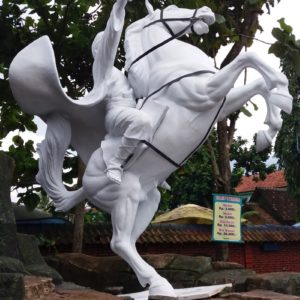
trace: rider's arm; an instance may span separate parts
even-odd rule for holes
[[[125,7],[128,0],[117,0],[114,5],[102,37],[97,46],[98,50],[94,58],[93,71],[94,83],[94,87],[95,87],[102,83],[106,79],[110,77],[114,65],[114,61],[116,56],[119,43],[122,32],[124,22],[125,14]]]
[[[125,7],[128,1],[129,0],[117,0],[112,11],[112,14],[114,14],[113,22],[114,30],[118,31],[121,30],[122,30],[125,16]]]

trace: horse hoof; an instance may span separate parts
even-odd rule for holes
[[[177,299],[176,293],[171,285],[166,279],[163,278],[156,281],[156,282],[151,284],[149,290],[149,298],[147,299],[156,300],[173,300]]]
[[[271,145],[272,139],[270,135],[269,135],[267,131],[260,130],[257,134],[256,141],[256,151],[258,152],[262,151]]]
[[[282,110],[289,114],[292,112],[293,103],[293,99],[291,95],[286,91],[279,91],[275,90],[277,91],[271,91],[270,94],[270,102],[278,107]]]
[[[268,104],[267,115],[265,120],[264,122],[265,124],[270,126],[271,127],[275,130],[279,131],[281,129],[282,125],[282,121],[281,112],[280,108],[274,105],[269,105],[269,102]]]

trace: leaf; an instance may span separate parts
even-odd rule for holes
[[[216,22],[217,24],[221,24],[226,22],[226,21],[225,17],[219,14],[215,14]]]
[[[280,29],[278,28],[273,28],[272,33],[273,36],[279,41],[283,43],[287,41],[288,39],[288,34]]]
[[[251,112],[244,107],[243,107],[239,110],[248,117],[251,117],[252,116]]]
[[[276,56],[280,58],[281,57],[286,53],[286,49],[285,45],[281,44],[277,42],[274,43],[274,44],[270,46],[268,53],[272,53]]]
[[[291,32],[292,34],[293,28],[285,23],[285,19],[283,18],[282,18],[278,20],[279,23],[281,28],[285,31],[290,34]]]
[[[258,106],[252,101],[249,102],[252,104],[255,111],[258,111]]]
[[[15,145],[18,146],[22,146],[24,143],[23,138],[22,140],[21,136],[17,135],[12,138],[12,139]]]

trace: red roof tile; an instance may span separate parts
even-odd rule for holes
[[[278,189],[262,188],[257,188],[251,196],[250,203],[258,203],[261,208],[262,208],[270,215],[282,224],[292,224],[296,222],[297,218],[297,200],[292,196],[285,190]]]
[[[258,175],[246,176],[244,176],[241,182],[235,189],[236,192],[239,193],[251,192],[255,190],[255,188],[259,187],[266,188],[283,188],[287,187],[287,183],[284,176],[284,171],[280,170],[281,171],[276,171],[269,174],[267,176],[265,180],[258,180],[258,181],[254,178],[258,178]]]
[[[141,244],[155,244],[158,246],[164,244],[181,244],[195,242],[210,242],[212,229],[211,225],[185,224],[156,224],[148,227],[148,228],[139,239],[136,243]],[[249,226],[242,226],[243,241],[248,242],[285,242],[296,241],[300,242],[300,229],[291,226],[273,225],[267,225]],[[72,245],[72,234],[73,228],[70,226],[62,226],[52,225],[50,226],[38,226],[37,228],[22,226],[22,228],[18,228],[18,232],[29,233],[39,235],[43,234],[44,237],[56,241],[56,245]],[[95,225],[96,226],[85,225],[84,243],[87,245],[95,244],[102,245],[108,245],[111,237],[111,226]],[[89,237],[92,233],[93,238]]]
[[[255,211],[258,214],[249,215],[246,217],[247,216],[243,216],[253,225],[260,225],[269,224],[276,225],[280,225],[280,223],[267,212],[257,203],[246,203],[244,208],[246,213]]]

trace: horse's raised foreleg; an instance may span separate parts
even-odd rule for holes
[[[267,116],[265,122],[265,124],[269,125],[269,129],[266,131],[259,131],[257,137],[257,144],[256,142],[257,150],[259,151],[264,149],[271,144],[272,139],[274,138],[277,132],[281,128],[282,122],[280,113],[280,109],[276,106],[271,104],[269,100],[270,94],[265,82],[262,78],[260,78],[243,86],[231,89],[231,90],[226,97],[226,103],[224,107],[219,116],[218,120],[222,120],[228,115],[239,109],[250,100],[253,96],[257,95],[261,95],[266,101],[267,107]]]
[[[217,102],[230,92],[233,87],[238,77],[245,68],[250,67],[256,69],[262,76],[266,84],[267,89],[270,91],[269,98],[270,102],[286,112],[290,113],[292,108],[292,98],[289,93],[288,88],[288,81],[285,75],[276,71],[265,63],[259,56],[253,53],[246,52],[241,54],[232,62],[223,68],[218,72],[209,78],[207,82],[206,91],[211,101]]]
[[[220,121],[224,119],[225,117],[238,110],[249,101],[252,97],[256,95],[260,95],[266,98],[269,92],[263,79],[258,79],[254,81],[247,84],[243,86],[237,87],[230,90],[226,97],[226,102],[219,116],[218,120]]]

